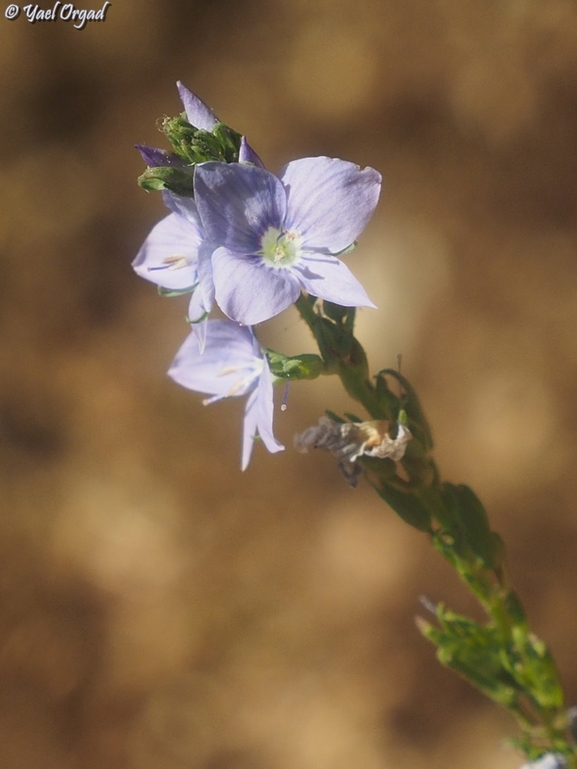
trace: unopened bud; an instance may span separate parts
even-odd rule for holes
[[[193,167],[180,168],[164,166],[160,167],[148,168],[138,179],[138,184],[144,189],[148,191],[158,191],[167,190],[178,195],[185,197],[193,197]]]
[[[222,123],[217,123],[211,131],[199,129],[189,123],[184,114],[173,118],[166,117],[162,122],[162,129],[171,145],[175,154],[187,164],[195,164],[208,161],[231,162],[238,162],[241,139],[241,135]]]

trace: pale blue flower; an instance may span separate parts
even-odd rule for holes
[[[212,308],[214,300],[214,290],[210,257],[212,249],[206,245],[202,226],[193,200],[164,192],[163,198],[167,206],[172,209],[172,213],[155,225],[140,249],[132,265],[138,275],[154,283],[168,292],[192,292],[188,313],[189,321],[195,325],[197,342],[202,350],[206,334],[206,317]]]
[[[194,186],[196,204],[207,239],[215,246],[212,262],[216,301],[228,317],[246,325],[254,325],[275,316],[295,302],[303,289],[314,296],[345,306],[374,306],[361,285],[337,256],[355,241],[366,225],[378,201],[381,176],[372,168],[360,169],[352,163],[326,157],[306,158],[289,163],[278,178],[257,165],[208,162],[196,166]]]
[[[260,437],[268,450],[274,453],[284,448],[273,436],[273,379],[266,359],[252,330],[227,320],[209,320],[206,325],[206,345],[202,354],[193,333],[188,337],[178,352],[168,372],[170,377],[179,384],[191,390],[212,396],[203,401],[207,405],[227,397],[248,395],[245,407],[241,466],[244,471],[249,463],[255,439]]]

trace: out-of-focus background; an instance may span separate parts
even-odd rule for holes
[[[242,404],[234,400],[203,409],[200,397],[168,381],[165,372],[186,333],[186,299],[164,299],[131,272],[130,262],[152,225],[164,214],[159,195],[143,193],[134,181],[143,168],[134,143],[162,144],[155,120],[181,111],[174,82],[180,78],[232,126],[245,133],[272,171],[296,157],[324,154],[375,166],[386,178],[381,203],[349,264],[380,308],[360,312],[359,330],[375,371],[403,357],[403,372],[415,383],[434,429],[440,468],[447,479],[473,485],[508,545],[510,571],[537,632],[552,645],[571,703],[577,701],[577,508],[577,151],[577,7],[574,0],[169,0],[112,0],[104,21],[76,31],[71,23],[6,19],[0,12],[0,721],[1,769],[350,769],[514,769],[522,762],[502,741],[516,730],[510,720],[439,664],[413,624],[422,594],[465,612],[477,612],[459,583],[419,534],[407,528],[366,488],[350,491],[327,454],[296,455],[291,438],[328,408],[343,412],[353,407],[330,380],[292,386],[287,412],[276,411],[276,431],[288,450],[273,456],[257,445],[248,472],[239,473]],[[262,327],[265,342],[290,354],[314,349],[294,311]]]

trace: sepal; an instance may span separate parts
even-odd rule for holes
[[[159,294],[164,297],[175,297],[189,294],[195,291],[198,285],[198,284],[193,285],[184,289],[169,289],[161,286],[157,286],[157,290]]]
[[[183,197],[193,197],[193,167],[184,167],[160,166],[148,168],[141,174],[137,181],[140,187],[148,191],[162,191],[166,190]]]
[[[312,354],[304,354],[296,356],[286,356],[273,350],[267,349],[266,354],[271,372],[276,378],[292,380],[307,379],[315,379],[319,376],[324,373],[324,365],[322,360],[319,356]]]

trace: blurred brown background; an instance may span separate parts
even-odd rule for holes
[[[272,457],[258,445],[247,473],[239,473],[241,402],[227,402],[203,409],[200,397],[171,384],[164,373],[185,334],[186,300],[164,300],[131,272],[130,263],[150,227],[164,214],[159,196],[144,194],[134,182],[143,167],[133,143],[160,144],[155,119],[181,110],[174,83],[180,78],[230,124],[246,133],[272,171],[295,157],[325,154],[377,167],[386,177],[382,203],[349,263],[380,309],[360,312],[359,332],[376,371],[403,353],[404,372],[417,386],[434,429],[439,464],[447,479],[473,485],[508,543],[511,577],[527,604],[535,629],[553,646],[571,702],[577,702],[576,613],[577,382],[577,6],[574,0],[315,0],[113,0],[105,21],[77,31],[67,22],[8,21],[0,8],[0,239],[2,258],[0,295],[0,765],[4,769],[440,769],[516,769],[521,759],[501,744],[515,726],[452,674],[440,668],[413,623],[422,593],[462,611],[477,612],[461,586],[420,535],[407,528],[365,488],[349,491],[328,455],[296,455],[291,438],[327,409],[346,410],[352,406],[330,380],[293,386],[287,411],[276,415],[276,431],[288,450]],[[314,350],[306,331],[291,310],[261,330],[265,341],[287,353]]]

